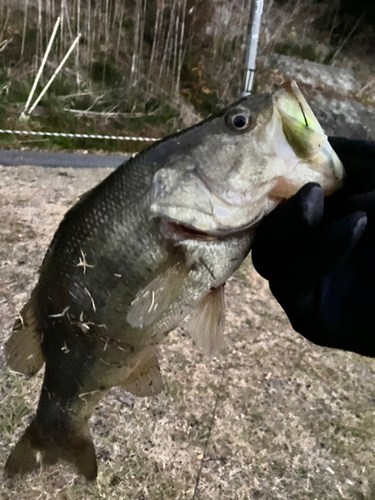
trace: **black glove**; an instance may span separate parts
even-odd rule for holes
[[[324,199],[319,185],[310,183],[306,185],[292,198],[275,209],[259,227],[253,246],[253,262],[256,270],[269,281],[270,289],[288,316],[294,329],[316,344],[353,351],[363,355],[375,357],[375,142],[330,138],[330,142],[344,164],[347,175],[344,187],[337,193]]]

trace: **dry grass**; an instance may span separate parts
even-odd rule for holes
[[[162,347],[162,369],[166,388],[160,396],[146,399],[137,399],[116,388],[100,403],[92,419],[92,430],[98,453],[100,475],[96,484],[87,484],[64,464],[18,480],[1,482],[1,499],[122,499],[153,500],[192,499],[215,405],[216,413],[195,499],[238,500],[371,499],[371,481],[375,467],[374,444],[375,425],[374,361],[356,355],[315,347],[293,332],[282,311],[270,295],[266,283],[256,275],[248,261],[227,286],[227,334],[224,348],[217,358],[208,360],[195,350],[189,337],[181,329],[173,332]],[[36,280],[36,272],[52,234],[66,209],[82,191],[89,188],[109,172],[102,170],[58,170],[25,167],[15,168],[0,168],[1,187],[0,192],[0,308],[2,337],[6,337],[13,320]],[[0,453],[2,464],[35,409],[41,382],[41,375],[29,381],[11,372],[2,364],[0,368]]]

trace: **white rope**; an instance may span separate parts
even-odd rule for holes
[[[110,135],[88,134],[68,133],[54,132],[32,131],[27,131],[4,129],[0,129],[0,133],[6,134],[38,136],[55,137],[79,138],[90,139],[104,139],[126,141],[138,141],[153,142],[161,139],[155,138],[143,137],[121,136]]]

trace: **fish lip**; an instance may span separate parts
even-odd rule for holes
[[[324,173],[326,177],[331,176],[331,182],[337,181],[341,183],[345,175],[345,170],[342,163],[330,144],[328,138],[295,81],[289,80],[282,85],[282,89],[273,95],[273,100],[275,108],[280,114],[283,131],[287,141],[294,152],[296,156],[309,163],[317,159],[318,155],[325,157],[325,169]],[[314,170],[319,171],[313,167],[310,167]],[[339,189],[338,185],[335,189]]]
[[[335,152],[333,148],[328,139],[324,145],[323,145],[322,149],[327,159],[330,170],[334,177],[338,181],[343,182],[346,176],[346,172],[343,164],[338,156]]]
[[[256,229],[257,226],[261,223],[261,219],[263,218],[262,214],[258,215],[251,220],[247,223],[241,226],[233,227],[220,227],[215,230],[211,231],[210,230],[207,234],[223,240],[237,235],[240,235],[250,230]]]
[[[215,230],[207,231],[207,232],[198,230],[192,226],[178,222],[166,216],[162,216],[160,222],[160,231],[163,237],[176,243],[187,240],[207,241],[217,241],[232,237],[236,235],[240,235],[250,229],[254,229],[260,222],[256,221],[257,217],[251,221],[246,225],[234,228],[219,228]]]
[[[311,156],[313,152],[321,149],[323,145],[327,140],[327,136],[324,132],[321,126],[295,81],[289,80],[282,85],[282,88],[273,95],[273,103],[280,116],[283,130],[287,140],[297,156],[304,158]]]
[[[210,241],[218,239],[214,236],[206,232],[201,231],[187,224],[182,223],[172,219],[166,216],[160,217],[160,224],[159,226],[160,232],[165,239],[177,242],[188,240]]]
[[[297,84],[294,80],[286,80],[281,86],[281,90],[277,91],[272,95],[272,99],[273,103],[282,115],[290,116],[288,112],[284,108],[282,104],[279,101],[278,97],[285,93],[290,97],[294,98],[298,102],[303,117],[305,121],[306,126],[308,126],[307,119],[303,106],[303,104],[307,104],[306,100],[299,88]]]

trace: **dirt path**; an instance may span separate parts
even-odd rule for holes
[[[157,500],[192,499],[202,460],[203,464],[195,499],[234,500],[368,499],[369,483],[375,469],[375,389],[375,361],[351,354],[315,347],[294,333],[283,313],[269,293],[267,285],[254,271],[249,260],[229,282],[226,291],[228,309],[225,345],[218,357],[209,360],[196,351],[189,336],[180,328],[170,335],[163,346],[161,365],[166,388],[160,396],[139,400],[116,388],[100,403],[92,419],[92,430],[98,453],[99,475],[97,485],[88,485],[66,466],[57,466],[17,481],[1,481],[0,499],[112,499]],[[67,208],[86,190],[108,174],[110,170],[49,169],[32,167],[0,167],[0,329],[2,337],[6,338],[14,318],[27,298],[36,280],[38,267],[53,233]],[[35,410],[41,383],[41,374],[29,381],[10,371],[0,359],[0,467]],[[208,447],[204,455],[204,449],[209,435]]]

